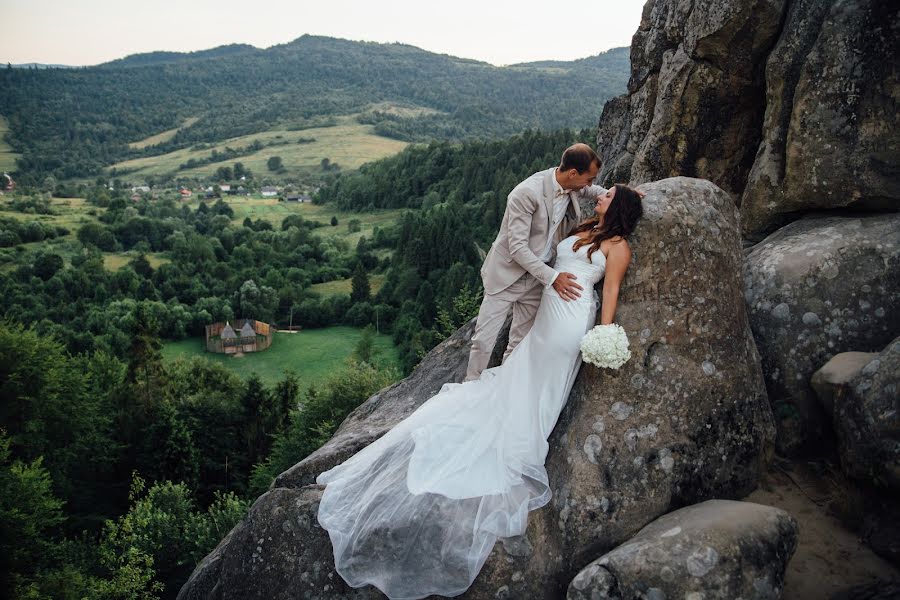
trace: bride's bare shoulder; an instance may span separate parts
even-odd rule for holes
[[[601,244],[605,254],[608,254],[615,249],[617,252],[630,251],[630,248],[626,239],[621,236],[614,236],[605,240]]]

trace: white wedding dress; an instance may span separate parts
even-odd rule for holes
[[[546,287],[533,327],[501,366],[486,370],[477,381],[447,385],[386,434],[339,465],[317,476],[317,483],[326,485],[318,511],[319,524],[329,532],[337,571],[352,588],[372,584],[393,599],[421,598],[434,594],[456,597],[472,584],[498,538],[522,535],[526,529],[528,512],[549,503],[551,493],[544,464],[548,449],[547,440],[567,399],[581,363],[580,340],[596,321],[597,297],[593,288],[605,272],[605,257],[599,249],[587,260],[588,245],[573,253],[575,235],[558,243],[555,269],[574,273],[584,290],[577,301],[564,301],[552,287]]]

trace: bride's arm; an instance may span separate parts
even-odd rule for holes
[[[626,240],[612,243],[606,261],[606,268],[602,293],[601,314],[600,325],[613,324],[620,286],[631,260],[631,251]]]

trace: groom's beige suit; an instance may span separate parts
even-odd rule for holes
[[[556,246],[581,219],[579,201],[583,196],[595,200],[607,190],[600,186],[590,185],[578,190],[564,190],[557,181],[555,167],[534,174],[515,187],[509,195],[498,235],[484,261],[481,271],[485,294],[478,315],[469,358],[466,380],[477,379],[488,364],[493,347],[510,307],[513,313],[508,344],[503,359],[508,356],[532,326],[544,288],[554,282],[558,274],[550,265],[555,257]]]

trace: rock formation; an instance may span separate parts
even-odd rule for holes
[[[753,489],[775,438],[759,363],[743,301],[740,276],[741,253],[736,207],[730,195],[706,181],[678,178],[645,185],[645,216],[633,238],[634,262],[622,290],[619,320],[631,338],[633,357],[619,372],[604,372],[585,366],[552,435],[547,467],[555,497],[551,504],[531,514],[527,535],[498,543],[467,597],[559,598],[579,568],[622,542],[653,519],[677,507],[715,497],[740,497]],[[248,517],[198,566],[179,598],[370,597],[372,590],[350,591],[333,571],[330,542],[315,520],[320,488],[311,484],[316,474],[338,463],[401,419],[448,381],[462,380],[471,324],[430,353],[410,378],[372,397],[347,418],[330,442],[278,478],[271,489],[256,501]]]
[[[762,360],[769,397],[778,425],[778,450],[784,454],[811,453],[824,447],[831,436],[831,419],[825,415],[810,385],[812,374],[837,353],[852,351],[879,351],[900,332],[900,214],[852,218],[848,217],[803,218],[781,229],[753,247],[744,261],[744,289],[754,335]]]
[[[741,205],[744,234],[756,239],[812,209],[848,208],[873,210],[900,209],[900,112],[900,61],[898,57],[898,24],[900,17],[897,4],[872,0],[805,0],[790,2],[780,39],[766,62],[766,113],[763,125],[763,138],[745,188]]]
[[[896,565],[900,565],[900,338],[896,338],[879,353],[847,352],[836,355],[812,376],[813,387],[836,434],[838,452],[844,472],[858,482],[862,498],[855,507],[861,536],[873,550]]]
[[[627,94],[605,104],[598,131],[598,148],[604,160],[600,178],[607,184],[619,181],[638,183],[674,175],[703,177],[736,194],[745,244],[757,242],[784,226],[818,210],[818,216],[847,217],[850,229],[862,213],[896,212],[900,207],[900,62],[898,58],[899,5],[875,0],[716,0],[701,7],[687,0],[648,0],[632,44],[632,71]],[[795,326],[785,329],[756,311],[751,317],[777,419],[779,451],[786,454],[827,450],[830,430],[809,389],[809,376],[836,352],[874,350],[900,332],[896,319],[887,324],[890,332],[851,348],[851,326],[841,338],[812,351],[810,345],[823,336]],[[845,322],[861,324],[874,317],[858,306],[842,306]],[[768,276],[786,281],[803,278],[784,262],[785,273],[769,268]],[[828,301],[830,281],[824,281],[817,291],[820,300]],[[800,348],[794,348],[787,334],[803,334]],[[869,271],[867,266],[849,261],[844,269]],[[882,232],[897,224],[885,220]],[[790,365],[799,361],[808,363],[796,370]]]
[[[626,98],[610,101],[601,119],[598,147],[604,160],[601,179],[607,183],[626,181],[636,184],[676,175],[709,179],[727,191],[741,194],[762,133],[761,124],[765,112],[764,62],[778,38],[786,0],[715,0],[695,9],[691,0],[649,0],[645,5],[640,26],[633,39],[631,51],[631,76]]]
[[[602,113],[597,142],[605,163],[600,175],[604,182],[628,181],[635,184],[675,175],[707,178],[740,197],[744,235],[755,240],[813,209],[899,210],[900,198],[900,113],[897,102],[900,86],[897,25],[900,15],[896,4],[869,0],[718,0],[696,7],[690,0],[648,0],[632,44],[632,71],[627,95],[609,101]]]
[[[786,566],[796,546],[798,534],[797,522],[787,513],[777,508],[746,502],[711,500],[672,512],[652,522],[627,542],[589,564],[573,580],[568,589],[567,600],[591,600],[596,597],[632,600],[703,597],[724,598],[755,598],[761,600],[774,600],[781,597]]]
[[[834,390],[833,411],[831,415],[838,439],[839,452],[844,470],[851,476],[888,489],[895,494],[900,495],[900,338],[897,338],[865,364],[845,384]]]

